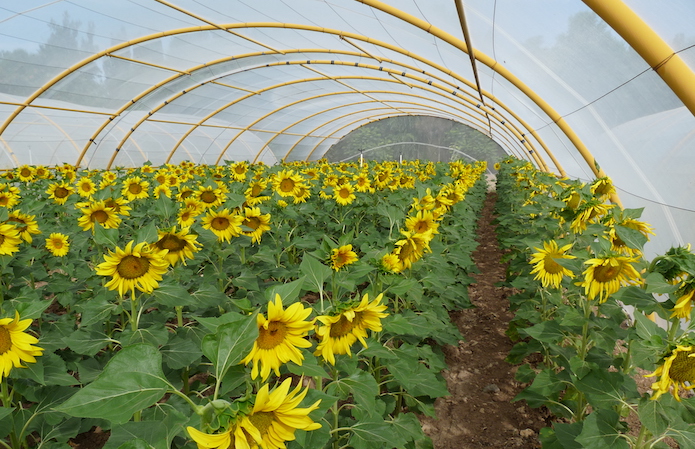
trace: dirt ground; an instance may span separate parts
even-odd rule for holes
[[[498,246],[492,221],[495,193],[490,191],[478,223],[478,247],[472,256],[480,270],[469,290],[470,297],[475,308],[452,313],[451,317],[464,337],[457,347],[451,346],[444,348],[449,369],[442,373],[446,379],[451,396],[438,399],[435,405],[438,419],[423,417],[421,421],[425,432],[433,441],[435,449],[521,448],[526,449],[539,449],[538,430],[549,425],[549,416],[545,410],[529,408],[523,401],[510,402],[524,387],[514,379],[515,368],[504,360],[513,345],[505,333],[513,314],[509,310],[508,296],[512,290],[494,285],[505,279],[505,268],[500,262],[501,252]]]

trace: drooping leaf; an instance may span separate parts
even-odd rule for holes
[[[162,398],[167,391],[168,383],[162,371],[162,357],[157,348],[146,344],[138,344],[131,346],[125,347],[114,356],[105,367],[103,373],[93,382],[83,388],[56,409],[71,416],[107,419],[115,423],[126,423],[135,412],[150,406]]]

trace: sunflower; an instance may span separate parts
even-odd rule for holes
[[[366,192],[372,193],[376,190],[371,186],[371,181],[369,175],[366,171],[354,175],[353,179],[355,182],[355,189],[359,192],[368,193]]]
[[[593,194],[600,199],[607,200],[610,196],[616,192],[614,185],[612,183],[611,179],[607,177],[603,177],[594,181],[590,187],[592,194]]]
[[[668,356],[663,359],[663,364],[658,367],[653,373],[644,377],[651,377],[660,376],[659,380],[651,385],[654,392],[652,399],[657,400],[661,395],[670,391],[670,386],[674,387],[672,391],[673,396],[680,402],[679,388],[687,390],[695,388],[695,347],[691,346],[687,346],[677,345]]]
[[[67,235],[60,233],[51,233],[49,237],[45,241],[46,248],[55,256],[60,257],[64,257],[68,253],[70,245]]]
[[[418,261],[422,257],[424,253],[430,251],[429,245],[432,235],[430,232],[422,233],[415,233],[411,231],[401,231],[404,237],[406,237],[396,242],[396,247],[393,252],[398,258],[403,269],[410,268],[414,262]]]
[[[32,243],[33,240],[32,235],[40,234],[41,232],[35,220],[35,216],[24,214],[18,211],[13,211],[9,213],[9,218],[7,219],[7,223],[15,225],[22,239],[28,243]]]
[[[388,253],[382,257],[381,261],[381,265],[382,269],[386,272],[398,273],[404,270],[404,268],[397,254],[393,253]]]
[[[299,302],[293,303],[284,311],[280,294],[275,294],[275,302],[268,303],[268,318],[259,313],[257,317],[258,330],[259,334],[251,351],[240,363],[247,364],[253,361],[252,378],[256,378],[259,374],[264,381],[270,374],[271,369],[279,376],[279,366],[291,360],[298,365],[302,365],[303,356],[299,348],[309,348],[312,344],[304,338],[313,327],[313,321],[305,321],[312,312],[312,308],[306,308]]]
[[[418,210],[433,210],[437,205],[435,198],[433,197],[429,188],[427,187],[425,196],[421,198],[413,198],[413,202],[411,205],[411,209]]]
[[[257,448],[258,446],[251,446],[249,442],[250,436],[244,433],[244,428],[238,425],[233,425],[230,429],[216,434],[207,434],[196,429],[190,426],[186,429],[191,439],[196,442],[198,449],[248,449],[252,447]],[[257,431],[254,428],[253,432]]]
[[[101,180],[99,186],[100,189],[103,189],[114,184],[118,177],[119,176],[115,173],[110,171],[105,171],[101,172]]]
[[[355,188],[349,183],[344,183],[337,186],[333,188],[333,198],[339,205],[343,206],[351,204],[356,198],[354,192]]]
[[[267,181],[260,179],[251,182],[247,188],[244,193],[246,199],[246,203],[250,206],[255,206],[266,200],[270,199],[270,196],[262,196],[263,191],[267,188]]]
[[[230,165],[229,169],[231,173],[234,180],[242,182],[246,180],[247,173],[249,168],[247,161],[239,161]]]
[[[144,199],[149,197],[149,182],[140,178],[139,176],[134,176],[126,179],[123,183],[121,191],[121,195],[127,198],[128,201],[134,201],[138,199]]]
[[[86,207],[81,208],[83,215],[78,218],[78,225],[85,231],[94,230],[95,223],[100,223],[104,228],[108,229],[117,228],[120,224],[121,220],[112,208],[106,206],[104,201],[90,202]]]
[[[16,174],[20,181],[29,182],[33,180],[35,176],[35,169],[27,164],[21,166],[17,169]]]
[[[572,243],[559,247],[555,240],[551,240],[543,243],[543,248],[534,247],[538,252],[533,254],[530,262],[534,267],[530,274],[537,273],[534,280],[540,280],[544,288],[551,287],[558,288],[564,276],[574,277],[574,273],[557,262],[560,259],[575,259],[576,257],[565,253],[572,247]]]
[[[17,194],[11,191],[0,191],[0,207],[4,207],[8,209],[12,208],[19,203],[21,197]]]
[[[122,298],[126,291],[131,290],[131,299],[135,300],[135,288],[146,293],[151,293],[166,272],[169,264],[166,258],[166,250],[161,250],[144,242],[134,245],[134,241],[130,241],[123,250],[117,247],[115,253],[109,250],[109,254],[104,256],[105,261],[96,267],[96,274],[103,276],[113,276],[106,286],[109,290],[117,290]]]
[[[158,241],[152,244],[160,250],[168,250],[165,257],[170,265],[174,265],[179,262],[186,266],[186,259],[194,259],[194,253],[200,250],[200,245],[197,240],[197,236],[189,233],[189,229],[187,226],[177,233],[175,227],[168,231],[162,231],[158,230]]]
[[[46,192],[49,196],[49,199],[52,199],[56,204],[63,205],[66,203],[70,195],[74,194],[74,189],[68,182],[62,181],[64,182],[54,183],[50,184]]]
[[[127,204],[127,200],[122,197],[115,198],[111,197],[105,199],[104,203],[107,208],[111,208],[114,213],[120,215],[126,216],[130,216],[130,212],[131,208]]]
[[[438,224],[432,212],[424,210],[421,210],[417,212],[415,216],[410,216],[406,218],[405,225],[406,229],[414,233],[423,233],[430,232],[433,234],[438,234]]]
[[[205,217],[202,218],[202,224],[203,228],[210,230],[217,236],[218,241],[225,241],[230,242],[231,238],[240,235],[242,231],[241,225],[245,218],[237,214],[233,214],[226,208],[222,210],[214,212],[208,212]]]
[[[308,185],[304,183],[297,185],[297,193],[294,197],[293,204],[305,203],[311,196],[311,191]]]
[[[584,276],[584,281],[576,284],[585,288],[585,293],[589,300],[594,300],[598,295],[600,304],[605,302],[610,295],[618,291],[621,286],[625,285],[636,284],[641,281],[641,277],[632,264],[638,259],[625,256],[617,255],[610,255],[605,257],[588,259],[585,264],[590,266],[583,272]]]
[[[226,197],[222,190],[218,187],[208,186],[200,186],[194,194],[194,198],[198,200],[202,206],[206,209],[220,206],[224,202]]]
[[[273,188],[279,195],[283,197],[296,196],[298,193],[298,186],[304,182],[303,177],[292,170],[283,170],[275,175],[273,182]]]
[[[579,211],[570,225],[572,232],[576,234],[579,234],[585,231],[589,223],[597,222],[602,217],[606,215],[610,209],[614,207],[614,205],[608,205],[601,203],[597,200],[593,199],[583,204],[577,209]]]
[[[0,382],[3,377],[7,377],[12,369],[23,367],[22,362],[35,363],[36,361],[35,356],[42,356],[43,348],[33,345],[39,342],[37,338],[24,332],[31,324],[33,320],[31,319],[20,320],[19,312],[15,311],[15,318],[0,318]]]
[[[252,230],[250,231],[242,231],[241,234],[252,238],[252,243],[260,243],[261,237],[263,233],[271,229],[270,222],[270,214],[262,214],[260,208],[256,207],[245,207],[244,212],[243,220],[240,224]]]
[[[677,317],[681,319],[689,320],[691,315],[693,304],[692,300],[695,293],[695,289],[691,289],[691,290],[687,292],[680,295],[676,301],[670,317],[671,318]]]
[[[352,250],[352,245],[348,244],[332,249],[330,259],[331,257],[331,266],[333,270],[338,271],[342,268],[355,262],[358,260],[357,254]]]
[[[172,194],[171,189],[165,184],[160,184],[153,189],[153,196],[157,199],[161,197],[159,196],[164,196],[168,198],[171,198]]]
[[[82,177],[77,183],[77,188],[76,186],[77,193],[81,196],[85,198],[91,198],[93,194],[97,191],[95,182],[88,177]]]
[[[302,408],[298,407],[308,392],[308,388],[302,390],[300,383],[290,392],[292,378],[286,378],[280,386],[270,391],[268,384],[263,385],[256,394],[252,413],[242,418],[239,427],[243,429],[247,435],[247,447],[261,447],[265,449],[286,449],[285,441],[291,441],[295,439],[294,433],[298,429],[307,431],[318,430],[322,425],[313,421],[308,415],[319,407],[320,399],[308,407]]]
[[[314,355],[320,355],[328,362],[335,365],[335,354],[347,354],[351,356],[351,347],[358,339],[366,348],[367,329],[377,332],[382,331],[381,319],[388,315],[385,311],[388,306],[380,304],[383,297],[383,293],[370,303],[366,293],[359,304],[348,308],[335,316],[320,316],[316,319],[324,325],[316,327],[316,333],[320,340]]]
[[[19,251],[19,246],[22,241],[18,231],[14,225],[4,223],[6,224],[0,224],[0,255],[10,255],[15,252]]]
[[[193,209],[184,208],[179,210],[177,214],[177,222],[180,227],[191,227],[195,222],[196,217],[200,214],[198,211]]]

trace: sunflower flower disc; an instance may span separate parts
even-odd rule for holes
[[[311,346],[310,342],[304,338],[313,327],[313,321],[305,321],[312,312],[312,308],[306,308],[299,302],[295,302],[284,310],[281,296],[276,293],[275,300],[268,303],[268,319],[262,314],[258,314],[257,319],[259,334],[250,353],[240,363],[247,364],[253,361],[252,378],[260,376],[263,381],[269,377],[271,369],[278,377],[280,374],[279,369],[282,364],[292,361],[298,365],[302,365],[304,357],[298,348],[307,348]]]
[[[331,254],[331,268],[336,271],[338,271],[342,268],[355,262],[358,260],[358,255],[351,249],[353,248],[351,244],[347,244],[337,248],[332,249]]]
[[[109,250],[109,254],[104,256],[105,261],[96,267],[96,274],[103,276],[112,276],[111,280],[105,284],[109,290],[117,290],[122,298],[127,291],[131,291],[131,299],[135,300],[135,288],[146,293],[151,293],[158,285],[158,281],[162,281],[162,276],[167,270],[169,264],[166,258],[167,251],[153,247],[144,242],[136,245],[131,240],[124,249],[117,248],[115,253]]]
[[[624,256],[611,255],[606,257],[589,259],[585,263],[588,267],[584,272],[584,281],[577,285],[585,288],[585,293],[588,299],[592,300],[598,297],[600,303],[605,302],[609,296],[618,291],[621,286],[636,284],[641,282],[641,276],[632,265],[637,259]]]
[[[335,366],[335,355],[342,354],[347,354],[351,356],[351,347],[358,339],[363,346],[367,347],[365,339],[368,335],[367,330],[378,332],[382,330],[381,319],[389,315],[385,312],[388,306],[381,304],[383,293],[378,295],[371,303],[367,294],[365,294],[359,304],[348,309],[335,316],[320,316],[316,318],[323,326],[317,326],[316,333],[321,340],[313,354],[323,357],[328,362]]]
[[[559,264],[557,259],[574,259],[575,257],[565,253],[573,246],[570,244],[559,247],[556,241],[552,240],[547,242],[543,242],[543,248],[535,248],[538,252],[533,254],[530,262],[534,267],[530,274],[536,274],[534,279],[540,280],[544,288],[551,287],[558,288],[564,276],[573,277],[575,273]]]
[[[681,400],[679,392],[680,387],[686,390],[695,388],[695,347],[678,345],[668,356],[663,359],[663,363],[651,374],[645,377],[659,377],[658,381],[652,384],[652,389],[654,393],[651,399],[656,400],[662,395],[671,391],[673,396],[679,401]]]

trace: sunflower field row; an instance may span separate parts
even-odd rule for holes
[[[516,343],[507,360],[520,366],[516,374],[517,380],[530,384],[514,400],[525,400],[531,407],[546,407],[558,418],[554,425],[540,430],[543,449],[668,448],[669,439],[681,448],[695,448],[695,399],[689,390],[695,386],[695,327],[692,314],[695,285],[695,257],[689,247],[676,247],[648,261],[641,251],[654,230],[640,219],[642,209],[624,209],[609,201],[615,190],[609,178],[597,179],[590,183],[563,179],[536,170],[528,163],[510,157],[500,164],[497,185],[498,237],[508,263],[507,284],[517,290],[510,300],[515,316],[507,333]],[[646,375],[654,380],[649,391],[638,390],[636,380]]]
[[[432,447],[415,414],[434,415],[434,399],[449,394],[440,372],[446,367],[440,345],[457,343],[461,338],[447,311],[470,307],[466,289],[476,268],[470,257],[475,245],[475,221],[485,196],[484,163],[400,163],[331,164],[322,161],[274,166],[241,162],[220,166],[177,165],[105,171],[80,170],[68,165],[52,168],[25,166],[3,173],[0,182],[0,414],[0,447],[66,448],[71,438],[96,428],[111,432],[105,448],[331,448]]]

